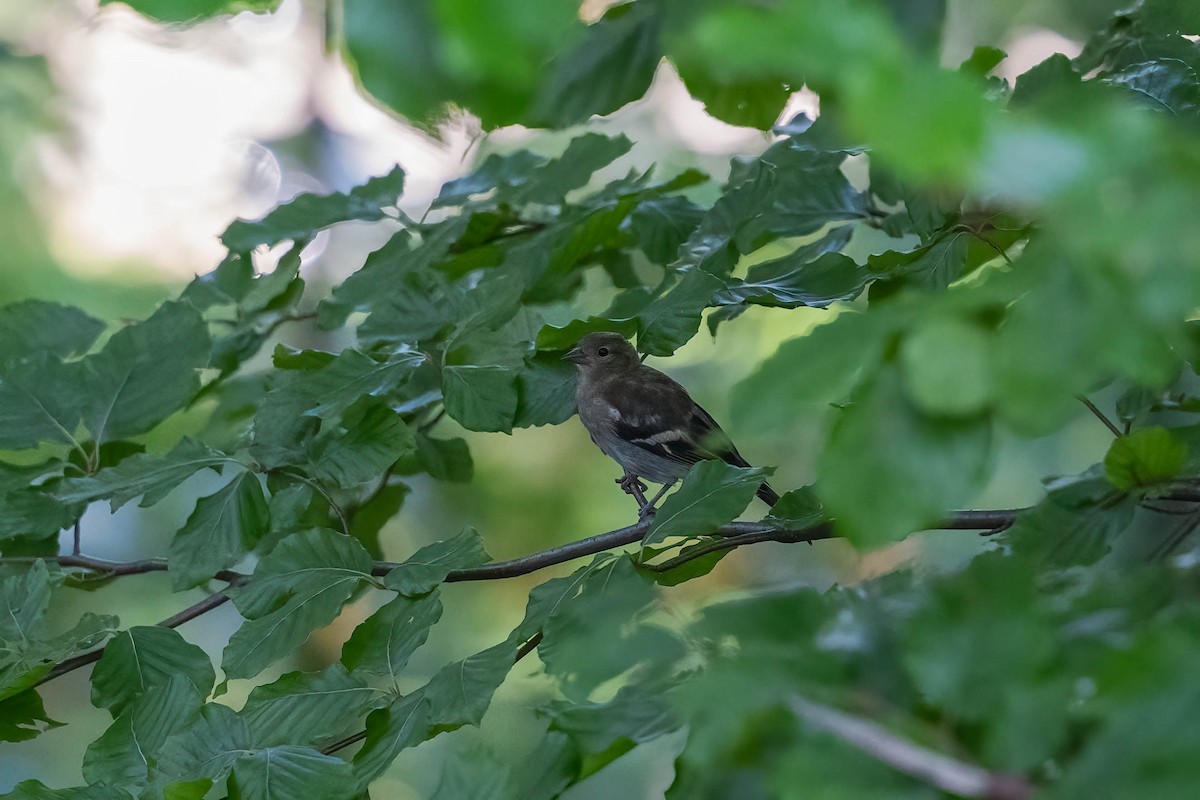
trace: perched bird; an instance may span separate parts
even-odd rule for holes
[[[678,382],[641,362],[635,348],[618,333],[600,332],[586,335],[565,357],[578,366],[576,397],[580,419],[596,445],[624,469],[624,476],[616,481],[638,500],[642,517],[654,510],[654,505],[671,486],[686,475],[692,465],[702,460],[718,459],[738,467],[750,467],[715,420],[695,402]],[[757,489],[757,496],[772,507],[779,500],[777,493],[765,482]],[[639,477],[664,486],[654,498],[647,502]]]

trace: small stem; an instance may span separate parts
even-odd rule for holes
[[[73,545],[72,554],[79,557],[81,550],[81,532],[80,521],[76,520],[73,527]]]
[[[1080,395],[1079,400],[1118,438],[1122,437],[1124,434],[1103,412],[1084,395]]]
[[[280,470],[281,473],[298,481],[308,485],[320,494],[328,503],[331,509],[337,517],[340,523],[343,533],[349,536],[350,534],[348,519],[344,511],[331,495],[320,483],[301,474],[286,470]]]

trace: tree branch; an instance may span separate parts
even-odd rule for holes
[[[1021,776],[998,774],[925,748],[897,736],[876,722],[854,716],[796,694],[787,702],[794,713],[814,728],[828,733],[868,755],[941,791],[960,796],[988,800],[1027,800],[1033,796],[1033,786]]]
[[[228,595],[223,591],[211,595],[156,624],[163,627],[175,628],[220,606],[229,600]],[[105,646],[73,657],[58,664],[35,683],[35,687],[53,679],[99,660],[104,652]]]
[[[1080,395],[1078,399],[1112,432],[1115,437],[1119,438],[1123,436],[1124,432],[1118,427],[1093,403],[1085,395]]]
[[[552,566],[640,541],[654,520],[647,519],[630,526],[583,539],[523,557],[450,572],[444,582],[458,582],[502,579],[524,575]],[[758,522],[733,522],[710,534],[726,540],[713,542],[711,547],[701,552],[694,551],[650,568],[666,570],[711,551],[763,541],[797,542],[833,538],[837,535],[832,525],[826,522],[796,530],[782,530]],[[153,558],[127,562],[115,562],[80,554],[66,554],[51,558],[25,557],[0,557],[0,563],[31,563],[41,560],[53,560],[61,566],[88,569],[113,577],[163,571],[170,567],[166,558]],[[1002,529],[1012,524],[1023,509],[955,511],[939,525],[939,529],[969,530]],[[221,605],[229,599],[223,590],[214,594],[157,624],[174,628]],[[38,685],[98,660],[104,649],[100,648],[63,661],[39,680]],[[236,587],[251,577],[233,570],[220,570],[213,577]],[[1163,496],[1168,499],[1200,501],[1200,492],[1186,489]],[[371,574],[384,576],[399,564],[394,562],[374,562]],[[536,646],[527,642],[520,653],[522,657]]]
[[[321,751],[324,755],[329,755],[364,739],[368,731],[363,730],[325,747]],[[525,642],[518,650],[514,658],[514,665],[519,662],[534,650],[539,645],[543,638],[542,632],[538,631]]]

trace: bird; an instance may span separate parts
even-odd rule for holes
[[[588,333],[563,357],[577,365],[576,401],[580,419],[596,445],[623,468],[625,474],[615,481],[638,501],[641,519],[654,512],[657,501],[700,460],[720,460],[737,467],[751,467],[711,415],[693,400],[685,388],[674,379],[642,362],[635,348],[620,334],[609,332]],[[780,499],[776,492],[765,482],[758,487],[756,495],[772,507]],[[662,484],[662,489],[648,502],[645,497],[646,486],[639,479]]]

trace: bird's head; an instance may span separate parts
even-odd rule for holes
[[[608,332],[596,332],[583,337],[573,349],[568,352],[565,358],[574,362],[582,369],[629,369],[637,366],[641,363],[637,353],[631,344],[619,334]]]

